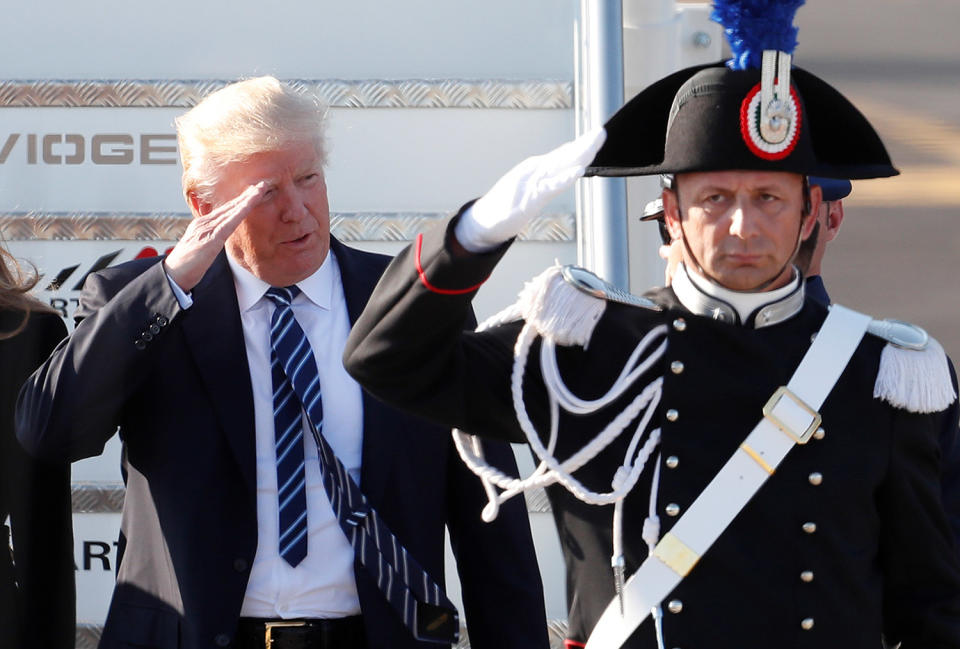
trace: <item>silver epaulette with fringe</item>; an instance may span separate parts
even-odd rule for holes
[[[634,295],[617,287],[602,279],[587,269],[573,265],[564,265],[560,270],[562,277],[567,283],[588,294],[598,298],[623,304],[645,308],[659,311],[663,308],[647,298]]]
[[[868,326],[868,332],[888,342],[883,350],[873,396],[898,408],[917,413],[930,413],[942,411],[952,404],[957,397],[951,378],[948,359],[941,345],[924,330],[916,325],[896,320],[875,320]]]
[[[480,325],[480,331],[497,323],[519,318],[530,324],[538,334],[553,341],[558,345],[587,347],[594,328],[604,313],[607,302],[615,302],[655,310],[661,310],[660,306],[645,298],[632,295],[611,285],[585,269],[576,266],[555,264],[525,284],[514,304]]]

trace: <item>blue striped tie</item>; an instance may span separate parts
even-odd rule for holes
[[[295,406],[297,439],[302,439],[300,404],[308,415],[307,420],[318,448],[322,481],[334,512],[344,533],[350,541],[361,564],[416,638],[420,640],[456,645],[459,638],[459,613],[438,585],[399,542],[367,500],[322,435],[323,413],[318,371],[309,342],[293,314],[290,304],[301,289],[292,286],[268,289],[267,296],[277,305],[271,320],[272,371],[274,382],[275,413],[286,412]],[[293,552],[291,545],[298,533],[291,531],[281,546],[281,555],[288,559],[283,551]],[[284,498],[281,493],[281,538],[284,538]],[[287,484],[280,477],[280,446],[278,442],[278,484]],[[300,482],[302,486],[303,463],[301,442],[300,446]],[[305,515],[302,552],[306,554]],[[278,413],[277,430],[281,430]],[[292,484],[298,480],[287,478]],[[298,400],[291,398],[294,392]]]
[[[301,405],[292,388],[279,359],[293,357],[300,346],[299,356],[311,353],[302,332],[293,319],[292,312],[289,306],[298,288],[285,289],[271,288],[266,295],[277,305],[271,318],[271,370],[273,389],[275,428],[275,443],[279,514],[278,546],[280,555],[292,566],[297,566],[307,554],[307,521],[302,414]],[[315,398],[319,403],[319,381],[314,379]],[[290,323],[297,328],[296,332],[292,330]],[[301,345],[297,343],[298,335]]]

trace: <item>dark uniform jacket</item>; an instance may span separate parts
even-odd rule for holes
[[[75,598],[70,485],[70,469],[68,464],[37,461],[26,454],[14,436],[14,409],[20,386],[66,335],[66,326],[57,314],[32,312],[25,328],[15,336],[0,340],[0,533],[0,646],[21,649],[72,649],[75,642]],[[22,312],[0,311],[0,333],[14,330],[22,320]],[[8,536],[12,531],[13,553],[8,550]],[[1,524],[9,515],[10,529]]]
[[[822,408],[824,435],[794,449],[691,572],[663,604],[664,646],[697,649],[720,647],[795,647],[878,648],[882,633],[905,648],[960,647],[960,567],[940,499],[938,434],[944,413],[919,414],[896,408],[872,396],[885,341],[867,334]],[[627,571],[630,575],[647,556],[641,530],[647,514],[653,465],[661,461],[657,509],[662,537],[678,519],[666,511],[685,511],[760,419],[762,406],[778,387],[786,384],[826,316],[826,308],[810,300],[791,318],[759,329],[728,324],[687,312],[668,288],[654,294],[663,311],[609,302],[586,348],[558,348],[559,372],[574,395],[593,400],[608,391],[640,339],[658,325],[666,326],[667,353],[618,400],[598,412],[582,416],[561,415],[556,458],[565,459],[594,437],[652,380],[663,376],[663,395],[652,425],[662,428],[662,441],[623,506]],[[510,388],[514,346],[522,321],[480,333],[461,333],[458,325],[477,285],[488,276],[504,249],[481,255],[456,254],[449,246],[446,231],[430,232],[394,260],[350,336],[345,357],[347,369],[375,395],[432,419],[479,435],[517,441],[525,439],[517,424]],[[610,560],[613,506],[586,506],[558,484],[547,488],[567,567],[570,638],[583,643],[614,594]],[[609,491],[615,468],[621,464],[632,428],[573,475],[595,491]],[[543,439],[548,419],[537,344],[533,344],[522,388],[527,410]],[[628,647],[657,647],[653,623],[649,618],[632,634]]]
[[[117,580],[100,648],[206,649],[232,646],[257,542],[255,438],[251,384],[234,281],[223,253],[192,292],[193,306],[182,311],[157,260],[142,260],[107,269],[87,279],[81,301],[82,323],[24,387],[18,407],[18,433],[25,446],[37,455],[73,460],[97,454],[119,425],[126,487]],[[445,525],[456,553],[469,630],[475,645],[486,647],[544,647],[547,641],[542,590],[524,505],[518,502],[497,525],[487,525],[478,518],[484,501],[482,489],[459,461],[448,431],[398,412],[364,394],[361,481],[363,491],[398,538],[429,573],[443,585]],[[367,573],[357,568],[357,585],[369,649],[411,649],[429,645],[415,641]],[[358,316],[389,258],[352,249],[332,240],[351,322]],[[495,445],[489,449],[508,470],[516,468],[509,446]]]

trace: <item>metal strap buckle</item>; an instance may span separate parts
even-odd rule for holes
[[[802,400],[785,386],[781,386],[773,394],[763,408],[763,415],[783,432],[790,437],[798,444],[806,444],[820,425],[821,421],[821,415]],[[812,421],[803,432],[798,434],[784,421],[778,417],[773,412],[784,395],[811,416]]]
[[[286,620],[282,621],[265,622],[265,649],[271,649],[273,640],[272,635],[273,628],[297,627],[306,626],[307,622],[304,620]]]

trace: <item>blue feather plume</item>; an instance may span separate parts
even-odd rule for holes
[[[760,68],[763,50],[777,50],[792,54],[797,44],[797,28],[792,25],[796,10],[804,4],[804,0],[714,0],[714,8],[711,18],[722,25],[730,43],[733,56],[728,66],[736,70]]]

